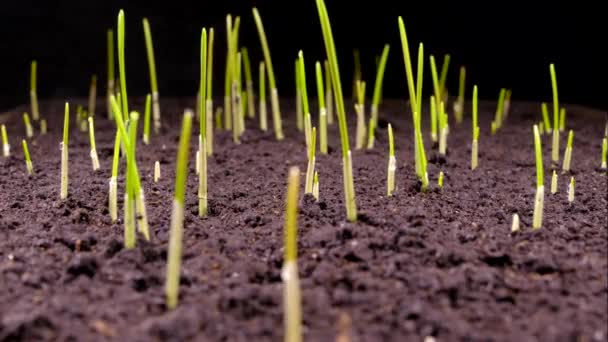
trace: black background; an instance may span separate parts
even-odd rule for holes
[[[257,6],[264,22],[273,59],[280,95],[293,95],[294,83],[293,63],[299,49],[303,50],[306,58],[310,93],[313,89],[313,63],[325,55],[319,21],[314,0],[300,1],[198,1],[193,4],[183,1],[2,1],[0,8],[0,109],[8,109],[29,101],[29,62],[37,58],[39,65],[39,98],[86,96],[91,75],[97,74],[104,93],[106,76],[106,29],[115,27],[118,9],[125,8],[127,25],[126,32],[127,79],[130,95],[142,95],[149,91],[148,71],[141,19],[145,16],[150,20],[155,49],[159,84],[161,96],[177,95],[192,96],[197,88],[200,28],[214,26],[216,31],[214,88],[216,97],[223,91],[223,57],[225,50],[225,14],[241,15],[240,45],[248,46],[254,67],[262,57],[250,8]],[[513,88],[513,99],[552,100],[548,65],[552,62],[556,65],[561,102],[607,108],[606,57],[602,52],[607,29],[601,22],[599,6],[582,3],[553,3],[549,5],[533,2],[518,4],[511,2],[425,2],[376,0],[360,1],[326,0],[337,46],[342,77],[349,97],[353,66],[352,48],[361,49],[364,79],[371,85],[375,77],[375,58],[386,42],[391,45],[385,80],[384,94],[388,97],[408,97],[396,16],[403,15],[413,56],[419,41],[425,42],[425,53],[433,53],[441,64],[444,52],[452,55],[448,84],[453,94],[457,91],[458,65],[467,65],[467,84],[479,84],[480,98],[495,99],[501,86]],[[432,88],[427,57],[425,63],[425,92]]]

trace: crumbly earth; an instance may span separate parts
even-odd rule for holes
[[[538,104],[514,103],[503,127],[495,136],[488,132],[495,103],[481,104],[479,169],[470,171],[470,114],[461,125],[451,122],[448,158],[439,158],[429,144],[428,122],[424,122],[431,188],[425,193],[419,190],[414,171],[411,116],[404,101],[385,101],[381,107],[381,121],[374,150],[353,151],[354,176],[359,215],[356,223],[346,221],[343,202],[342,167],[337,124],[330,126],[330,155],[317,155],[321,200],[301,195],[298,236],[304,335],[306,341],[333,341],[344,337],[354,341],[421,341],[429,335],[440,341],[607,341],[608,281],[607,176],[599,170],[601,140],[607,113],[574,106],[568,109],[567,128],[575,131],[571,174],[559,173],[558,193],[549,193],[551,136],[543,135],[546,191],[543,228],[531,231],[535,183],[532,125],[541,118]],[[101,103],[96,118],[96,134],[101,170],[92,171],[87,133],[80,132],[72,119],[69,147],[69,199],[60,201],[60,149],[63,112],[62,101],[42,102],[41,113],[49,122],[49,133],[29,140],[35,175],[27,177],[20,141],[25,134],[21,116],[24,106],[0,115],[0,122],[7,124],[13,156],[0,159],[0,340],[163,341],[201,340],[220,341],[275,341],[283,339],[281,266],[283,254],[283,211],[288,167],[296,165],[305,172],[307,159],[303,133],[296,130],[292,103],[282,102],[286,138],[278,143],[271,132],[260,132],[257,120],[249,120],[240,146],[233,143],[231,133],[217,131],[214,154],[209,160],[210,216],[197,218],[197,180],[193,164],[195,137],[190,154],[180,304],[173,312],[165,308],[164,283],[177,143],[183,108],[194,107],[192,99],[161,99],[164,129],[161,135],[152,135],[150,146],[139,142],[137,154],[152,233],[150,243],[139,237],[136,249],[123,249],[123,221],[111,224],[107,203],[114,130]],[[393,197],[386,197],[387,143],[387,120],[396,128],[397,190]],[[567,186],[571,175],[577,180],[575,203],[567,203]],[[162,177],[158,183],[152,182],[154,161],[160,160]],[[521,218],[521,232],[510,233],[513,213]],[[354,112],[349,109],[351,144],[354,148]],[[445,172],[444,189],[436,188],[439,171]],[[140,98],[130,106],[142,110]],[[566,133],[561,135],[562,159]],[[122,216],[121,194],[118,215]]]

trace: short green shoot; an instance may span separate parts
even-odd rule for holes
[[[33,126],[32,126],[29,115],[28,113],[23,113],[23,120],[25,128],[26,136],[28,138],[32,138],[34,134]]]
[[[259,65],[259,111],[260,129],[265,132],[266,132],[268,128],[267,112],[266,89],[265,63],[262,60]]]
[[[385,44],[382,54],[379,60],[377,68],[373,94],[372,101],[370,117],[368,140],[367,145],[367,149],[372,149],[374,145],[375,133],[375,128],[377,127],[378,119],[378,113],[380,100],[382,92],[383,80],[388,56],[390,48],[389,44]]]
[[[61,155],[61,178],[60,199],[64,201],[67,197],[68,193],[68,150],[69,128],[69,104],[66,102],[65,106],[64,119],[63,140],[60,146],[62,154]]]
[[[38,121],[39,119],[39,110],[37,96],[37,63],[35,60],[31,62],[30,77],[30,100],[32,116],[33,120]]]
[[[554,114],[553,119],[553,129],[552,152],[552,163],[558,163],[559,161],[559,105],[557,84],[554,64],[550,64],[550,74],[552,87],[553,99],[553,110]]]
[[[152,94],[153,104],[153,112],[154,128],[156,133],[158,134],[161,124],[159,97],[157,82],[156,68],[154,51],[152,38],[149,23],[146,17],[143,20],[143,26],[145,38],[146,50],[148,62],[150,78],[150,85]]]
[[[317,93],[319,105],[319,122],[320,130],[319,134],[320,146],[320,151],[323,155],[328,153],[327,136],[327,110],[325,106],[325,94],[323,86],[323,76],[320,62],[317,61],[315,65],[316,82],[317,88]]]
[[[519,231],[520,229],[520,221],[519,216],[516,212],[515,214],[513,214],[512,220],[511,233],[514,233]]]
[[[22,139],[22,143],[23,149],[26,165],[28,176],[31,176],[33,173],[33,165],[31,160],[29,151],[27,143],[25,139]]]
[[[90,115],[88,119],[89,128],[90,148],[91,146],[90,155],[92,162],[92,166],[94,171],[98,170],[100,167],[95,141],[94,124],[94,118]]]
[[[115,65],[114,42],[114,32],[110,28],[107,32],[107,64],[108,68],[107,73],[107,85],[106,100],[108,119],[113,119],[112,108],[110,101],[110,96],[115,94]]]
[[[311,131],[311,142],[308,151],[308,163],[306,176],[305,183],[305,193],[307,194],[313,192],[313,188],[314,178],[315,167],[316,133],[316,127],[313,127]]]
[[[551,184],[551,194],[553,194],[557,193],[558,179],[557,171],[553,170]]]
[[[440,171],[438,178],[438,186],[441,190],[443,186],[444,177],[444,175],[443,171]]]
[[[461,123],[463,120],[464,105],[465,95],[465,90],[466,68],[463,66],[460,67],[459,80],[458,97],[456,102],[454,104],[454,112],[455,118],[457,123]]]
[[[357,102],[355,105],[357,115],[356,138],[356,149],[358,150],[364,147],[366,131],[365,116],[365,94],[366,84],[364,81],[358,80],[356,86]]]
[[[147,94],[145,102],[144,118],[143,139],[144,144],[149,145],[150,129],[151,100],[151,95]]]
[[[533,217],[533,229],[539,229],[542,225],[543,214],[544,200],[544,193],[543,170],[542,149],[540,136],[537,125],[534,125],[533,130],[534,134],[535,156],[536,162],[537,184]]]
[[[3,149],[3,156],[5,157],[9,157],[10,155],[10,145],[8,139],[6,128],[6,127],[3,123],[1,126],[1,130]]]
[[[541,102],[541,109],[543,120],[544,126],[547,133],[552,133],[552,128],[548,114],[548,110],[547,103],[543,102],[542,104]]]
[[[313,189],[312,193],[314,198],[318,201],[319,199],[319,186],[318,173],[316,170],[314,174],[313,185]]]
[[[495,118],[492,122],[494,129],[492,130],[492,134],[494,134],[497,130],[501,128],[502,126],[504,107],[504,103],[506,91],[506,89],[502,87],[499,93],[499,97],[495,114]]]
[[[182,243],[186,184],[189,148],[193,115],[192,111],[186,111],[183,118],[178,150],[175,185],[175,193],[171,218],[170,238],[168,250],[168,254],[167,275],[165,287],[166,297],[166,304],[169,309],[173,309],[178,305],[180,270],[181,266]]]
[[[478,88],[475,84],[473,88],[472,107],[472,131],[473,133],[471,149],[471,170],[477,169],[478,164],[478,139],[479,135],[478,118]]]
[[[572,154],[573,138],[574,134],[573,130],[570,130],[568,136],[567,146],[564,155],[564,157],[562,169],[563,173],[568,172],[570,169],[571,160]]]
[[[254,103],[255,99],[254,88],[251,69],[251,65],[247,49],[246,47],[241,48],[241,52],[243,59],[243,65],[245,73],[247,96],[248,101],[247,106],[248,114],[249,118],[255,118],[255,107]]]
[[[88,112],[90,117],[93,117],[95,114],[96,103],[97,91],[97,76],[93,75],[91,79],[89,92],[88,107]]]
[[[568,191],[568,200],[570,204],[574,202],[575,194],[575,180],[573,176],[572,176],[570,180]]]
[[[161,175],[160,164],[158,160],[156,160],[154,166],[154,174],[153,178],[155,183],[157,183],[161,177]]]
[[[343,161],[343,174],[345,202],[348,221],[354,221],[357,219],[357,211],[353,177],[352,166],[352,158],[349,146],[347,125],[343,95],[335,45],[327,11],[324,0],[316,0],[317,7],[323,35],[331,76],[331,84],[335,95],[341,142]]]
[[[42,135],[46,135],[48,127],[47,128],[47,123],[46,119],[41,119],[40,122],[40,132]]]
[[[387,175],[387,196],[392,196],[395,189],[395,180],[396,164],[396,160],[394,150],[394,142],[392,126],[389,122],[388,127],[389,153],[389,157]]]
[[[564,132],[565,128],[566,118],[566,109],[562,107],[560,111],[559,120],[559,128],[560,132]]]
[[[602,141],[602,145],[601,164],[601,169],[607,170],[607,162],[608,156],[607,158],[608,152],[608,138],[606,137],[604,137]]]
[[[214,147],[213,112],[212,82],[213,78],[213,55],[214,33],[214,29],[210,27],[208,34],[207,56],[206,81],[206,99],[205,103],[206,109],[206,121],[207,119],[206,128],[207,152],[208,157],[209,156],[213,155]]]
[[[292,167],[289,171],[287,192],[284,237],[284,260],[281,274],[284,286],[283,300],[284,308],[284,317],[285,341],[294,342],[298,342],[302,341],[301,323],[301,300],[299,279],[297,263],[297,225],[300,169],[296,167]]]
[[[269,86],[271,93],[271,103],[273,114],[273,121],[276,139],[281,141],[284,137],[282,129],[281,118],[279,103],[279,98],[271,58],[266,36],[261,18],[257,9],[254,6],[253,13],[255,22],[262,47],[266,66],[268,74]]]

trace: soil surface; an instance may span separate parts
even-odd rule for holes
[[[514,103],[502,129],[493,137],[489,131],[495,103],[481,103],[479,169],[470,171],[470,114],[461,125],[451,122],[447,158],[439,158],[429,144],[428,121],[424,123],[431,189],[420,193],[414,172],[411,116],[404,101],[385,101],[382,106],[375,150],[352,151],[359,218],[356,223],[346,222],[343,202],[342,168],[337,124],[330,126],[330,155],[317,155],[321,200],[301,195],[299,219],[299,269],[301,278],[304,339],[308,341],[330,341],[350,337],[350,341],[421,341],[429,335],[441,341],[607,341],[608,281],[607,176],[599,170],[601,142],[607,113],[578,107],[568,108],[567,128],[575,131],[571,173],[576,179],[576,199],[571,205],[566,198],[570,175],[559,174],[558,193],[550,194],[550,135],[543,135],[546,191],[543,228],[531,231],[536,176],[531,125],[541,120],[539,104]],[[63,101],[41,102],[41,115],[49,121],[49,133],[41,137],[37,124],[29,146],[35,174],[28,178],[20,142],[25,133],[21,117],[27,106],[0,115],[0,123],[6,123],[13,156],[0,159],[0,340],[159,341],[207,340],[212,341],[279,341],[283,338],[281,269],[283,253],[283,215],[288,167],[296,165],[305,173],[307,160],[303,133],[297,131],[292,103],[282,102],[286,139],[277,143],[272,132],[261,133],[256,120],[249,120],[241,145],[233,145],[231,133],[216,133],[215,154],[209,160],[210,216],[197,218],[197,178],[194,171],[194,136],[190,155],[180,300],[178,308],[169,312],[164,305],[164,280],[178,134],[183,108],[194,107],[194,100],[161,99],[164,129],[161,135],[152,135],[150,145],[138,144],[137,158],[146,195],[152,242],[140,240],[134,250],[123,249],[123,221],[111,224],[107,204],[114,129],[101,104],[96,119],[96,134],[101,170],[92,171],[87,133],[80,132],[72,119],[69,147],[69,199],[60,201],[60,143],[62,134]],[[387,120],[395,126],[397,168],[395,197],[386,198]],[[512,214],[519,213],[522,231],[510,234]],[[355,114],[348,102],[351,143],[354,149]],[[152,182],[154,161],[160,160],[162,179]],[[446,173],[443,190],[436,187],[439,171]],[[131,102],[132,109],[142,110],[142,99]],[[562,159],[567,133],[561,134]],[[122,195],[119,195],[119,217],[122,217]],[[118,193],[124,190],[122,173]]]

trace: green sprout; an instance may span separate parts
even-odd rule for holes
[[[607,168],[607,164],[608,146],[608,138],[604,137],[602,141],[602,145],[601,164],[601,169],[605,169],[604,170]],[[6,134],[4,133],[3,133],[4,135]]]
[[[572,176],[570,180],[568,191],[568,199],[569,203],[573,203],[574,202],[575,192],[575,180],[573,176]]]
[[[325,99],[327,111],[327,120],[329,125],[332,125],[334,122],[333,115],[334,111],[334,107],[333,100],[334,102],[333,94],[331,74],[330,66],[329,65],[329,61],[324,59],[325,81],[325,88],[326,92],[325,95]]]
[[[182,244],[184,213],[188,157],[193,113],[190,111],[186,111],[183,117],[177,159],[175,186],[175,193],[171,218],[170,240],[168,250],[167,275],[165,288],[166,298],[166,304],[169,309],[173,309],[178,305],[179,286],[180,270],[181,266]]]
[[[265,74],[265,65],[262,60],[259,64],[259,95],[260,93],[259,102],[259,111],[260,129],[265,132],[267,131],[267,125],[268,127],[267,118],[267,106],[266,97]]]
[[[22,139],[22,143],[24,154],[26,165],[28,175],[31,176],[33,173],[33,165],[30,156],[26,140],[24,139]]]
[[[440,134],[439,139],[439,154],[445,156],[447,151],[447,137],[449,129],[448,126],[448,120],[447,115],[445,111],[445,105],[443,101],[440,100],[438,113],[439,125]]]
[[[30,96],[31,108],[32,116],[33,120],[38,121],[39,117],[39,110],[37,96],[37,63],[35,60],[31,62],[30,75]]]
[[[365,90],[366,84],[364,81],[358,80],[356,86],[356,93],[357,101],[355,107],[357,115],[356,138],[356,149],[358,150],[363,148],[364,144],[366,131],[365,122]]]
[[[306,176],[305,183],[305,194],[311,193],[311,195],[313,191],[314,179],[315,166],[316,136],[316,127],[313,127],[311,131],[311,142],[308,151],[308,163]]]
[[[230,130],[232,129],[232,120],[231,97],[231,82],[233,69],[232,32],[232,17],[229,13],[226,17],[226,29],[227,41],[226,64],[225,72],[224,95],[224,101],[225,129]]]
[[[441,94],[441,89],[438,77],[435,59],[433,55],[430,55],[429,59],[430,61],[430,65],[432,78],[434,93],[436,104],[436,108],[438,109],[442,97]]]
[[[472,131],[473,133],[471,151],[471,170],[477,169],[478,164],[478,140],[479,136],[478,117],[478,89],[476,84],[473,88],[472,109]]]
[[[206,78],[206,99],[205,103],[206,109],[206,117],[207,123],[206,123],[207,155],[209,156],[213,155],[214,140],[213,123],[213,108],[212,91],[213,69],[213,55],[214,33],[214,29],[210,27],[208,34],[207,57]]]
[[[153,44],[149,23],[147,18],[143,18],[143,26],[145,38],[146,50],[148,62],[150,78],[150,83],[152,95],[153,103],[153,117],[155,133],[159,134],[160,126],[161,126],[160,115],[159,95],[158,91],[156,69],[155,58]]]
[[[542,104],[541,102],[541,109],[543,120],[544,126],[547,132],[550,133],[552,132],[552,129],[550,121],[548,114],[548,110],[547,103],[543,102]]]
[[[552,160],[555,164],[559,162],[559,108],[558,93],[556,77],[554,64],[550,64],[550,70],[551,82],[552,86],[554,114],[553,119],[553,130],[552,153]]]
[[[1,130],[3,149],[3,156],[5,157],[9,157],[10,155],[10,145],[8,141],[7,130],[6,132],[6,127],[3,123],[1,126]]]
[[[65,108],[64,117],[64,121],[63,140],[61,144],[61,152],[62,150],[61,159],[61,178],[60,199],[63,200],[67,198],[68,192],[68,150],[69,128],[69,105],[66,101]]]
[[[535,202],[533,217],[533,229],[539,229],[542,225],[543,214],[544,200],[544,193],[543,170],[542,149],[540,136],[537,125],[534,125],[533,129],[534,135],[535,154],[536,162],[537,186],[535,198]]]
[[[160,178],[161,178],[161,174],[160,165],[159,161],[157,160],[154,165],[154,174],[153,178],[155,183],[157,183]]]
[[[396,160],[394,150],[394,143],[392,126],[389,122],[388,127],[389,153],[389,158],[387,174],[387,196],[392,196],[395,189],[395,182]]]
[[[316,170],[314,174],[313,185],[313,189],[312,193],[314,198],[318,201],[319,199],[319,186],[318,173]]]
[[[248,104],[247,103],[248,115],[251,119],[255,117],[255,107],[254,102],[255,98],[253,81],[250,61],[248,53],[247,48],[243,47],[241,51],[245,73],[246,84]]]
[[[431,139],[433,142],[437,142],[438,138],[437,133],[437,103],[435,99],[435,96],[431,95],[430,98],[430,106],[431,128]]]
[[[117,31],[118,37],[117,36],[119,70],[120,86],[121,101],[122,109],[121,113],[127,117],[129,112],[128,107],[128,102],[126,81],[125,62],[125,25],[124,12],[121,8],[118,15]]]
[[[560,111],[559,122],[559,128],[560,132],[563,132],[565,130],[566,114],[566,109],[562,107]]]
[[[89,129],[90,146],[91,146],[90,154],[92,161],[92,166],[94,171],[99,170],[100,166],[97,153],[95,141],[94,124],[94,120],[92,116],[91,115],[88,119]]]
[[[502,127],[503,116],[504,108],[504,104],[506,89],[502,87],[499,93],[499,97],[495,114],[495,118],[492,122],[492,134],[495,134],[496,131]]]
[[[445,53],[444,57],[441,73],[439,85],[440,87],[440,93],[441,97],[436,100],[439,101],[447,102],[447,98],[448,94],[446,87],[446,83],[448,70],[450,62],[450,55]]]
[[[295,74],[295,79],[296,85],[295,83],[296,91],[295,89],[296,97],[296,126],[299,131],[302,131],[303,127],[303,117],[302,110],[303,112],[302,105],[302,98],[300,76],[299,59],[296,59],[294,64]],[[308,146],[308,139],[307,141],[306,140]]]
[[[23,113],[23,120],[25,128],[26,136],[28,138],[32,138],[34,134],[33,127],[31,124],[30,118],[28,113]]]
[[[325,104],[325,99],[324,97],[325,93],[323,87],[323,78],[321,66],[320,62],[317,61],[315,65],[316,83],[317,87],[317,91],[319,106],[319,122],[320,130],[319,134],[320,146],[320,151],[323,155],[328,153],[327,138],[327,110]]]
[[[233,128],[233,140],[235,144],[240,144],[240,136],[244,129],[243,125],[244,123],[243,118],[241,114],[241,92],[239,88],[240,83],[241,59],[241,55],[239,51],[236,55],[234,65],[234,70],[233,74],[234,76],[232,84],[231,101]]]
[[[519,216],[516,212],[515,214],[513,214],[512,220],[511,233],[514,233],[520,230],[520,221]]]
[[[461,123],[463,120],[464,103],[465,97],[465,90],[466,68],[463,66],[460,67],[459,80],[458,97],[457,102],[454,103],[454,112],[455,118],[457,123]]]
[[[309,107],[308,96],[306,81],[305,63],[304,60],[303,52],[300,50],[298,54],[298,59],[297,66],[299,73],[299,77],[297,78],[299,82],[299,86],[302,102],[302,107],[305,123],[305,134],[306,146],[310,148],[311,142],[311,121],[312,121]]]
[[[564,155],[563,165],[562,169],[564,173],[569,171],[570,169],[570,165],[572,153],[573,138],[574,134],[573,130],[570,130],[568,136],[567,146]]]
[[[107,90],[106,95],[107,99],[107,111],[108,119],[113,119],[112,109],[110,101],[110,96],[115,93],[115,66],[114,43],[114,35],[113,30],[109,29],[107,32],[107,64],[108,68],[107,73]]]
[[[144,119],[143,140],[144,144],[148,145],[149,143],[150,131],[150,123],[151,101],[151,95],[147,94],[145,102]]]
[[[95,114],[96,101],[97,93],[97,76],[93,75],[91,79],[89,94],[88,105],[88,112],[90,117],[93,117]]]
[[[384,74],[385,70],[390,47],[388,44],[385,44],[383,51],[378,63],[375,82],[370,116],[369,131],[368,138],[367,149],[372,149],[374,145],[375,133],[375,128],[377,127],[378,119],[378,113],[382,90]]]
[[[47,123],[46,119],[41,119],[40,122],[40,131],[42,135],[45,135],[47,132]]]
[[[281,118],[278,93],[269,49],[266,36],[261,18],[257,9],[254,6],[253,13],[258,33],[262,47],[266,66],[268,74],[269,86],[271,93],[271,103],[273,114],[273,120],[276,140],[282,140],[284,137],[282,129]]]
[[[443,187],[444,175],[443,171],[440,171],[438,178],[438,186],[441,190]]]
[[[344,102],[336,52],[333,36],[324,0],[316,0],[317,7],[322,29],[326,52],[328,58],[333,90],[335,95],[343,158],[343,174],[345,202],[348,221],[354,221],[357,219],[357,211],[353,177],[352,166],[352,158],[349,146],[347,126]]]
[[[555,194],[557,192],[558,176],[555,170],[554,169],[552,174],[551,189],[551,194]]]
[[[284,233],[284,261],[281,274],[284,285],[283,301],[284,305],[284,319],[285,341],[296,342],[302,341],[301,322],[301,299],[297,259],[297,226],[300,169],[296,167],[293,167],[289,170]]]
[[[109,183],[109,211],[112,223],[116,222],[117,218],[117,180],[119,164],[121,143],[120,134],[117,129],[115,140],[113,154],[112,170],[111,177]]]
[[[208,209],[208,202],[207,197],[208,193],[207,184],[207,143],[206,138],[207,126],[207,120],[206,107],[203,103],[207,89],[206,90],[207,74],[207,31],[203,27],[201,35],[200,62],[200,90],[201,94],[200,99],[200,105],[199,122],[200,124],[199,139],[198,163],[199,175],[198,198],[199,202],[199,217],[203,217],[207,215]]]

